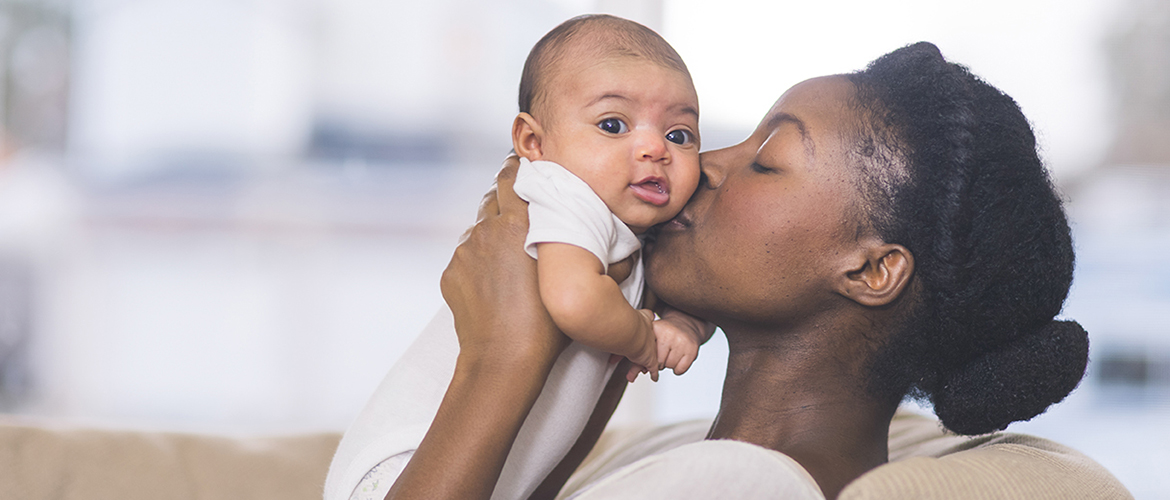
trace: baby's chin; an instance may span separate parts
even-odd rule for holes
[[[659,226],[673,219],[674,213],[667,217],[656,217],[639,221],[628,220],[619,216],[619,219],[636,234],[643,235],[650,235],[655,232]]]

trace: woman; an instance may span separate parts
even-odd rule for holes
[[[945,426],[959,433],[982,434],[1034,416],[1065,397],[1082,378],[1087,360],[1088,336],[1075,322],[1054,321],[1070,288],[1073,258],[1067,221],[1036,151],[1034,136],[1015,102],[959,66],[945,62],[935,46],[922,42],[881,57],[861,73],[808,80],[785,92],[746,142],[702,156],[705,180],[684,211],[661,229],[647,256],[647,281],[662,300],[722,327],[731,351],[720,411],[707,437],[794,459],[793,482],[810,476],[825,497],[834,498],[849,481],[887,461],[887,431],[896,407],[907,394],[929,400]],[[442,290],[455,316],[461,352],[452,383],[429,433],[387,498],[488,498],[512,440],[566,339],[556,331],[537,299],[533,263],[520,250],[526,229],[524,204],[510,191],[512,169],[504,169],[467,242],[458,249],[443,277]],[[595,410],[595,421],[602,427],[621,392],[617,383]],[[555,472],[546,485],[554,492],[565,477]],[[583,436],[579,451],[588,451],[596,432]],[[571,471],[581,456],[572,455],[559,471]]]

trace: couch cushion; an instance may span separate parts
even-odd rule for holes
[[[340,438],[340,433],[326,433],[264,438],[234,438],[178,433],[86,429],[23,423],[10,419],[0,420],[0,499],[115,500],[219,500],[223,499],[276,500],[320,500],[327,467]]]
[[[948,433],[935,419],[900,411],[890,425],[889,462],[868,472],[847,485],[838,498],[842,500],[915,499],[947,499],[970,500],[993,499],[1133,499],[1120,482],[1102,466],[1079,452],[1045,439],[1021,434],[999,433],[970,437]]]

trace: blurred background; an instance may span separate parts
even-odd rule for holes
[[[1064,314],[1083,323],[1093,338],[1089,375],[1067,402],[1009,430],[1043,435],[1082,450],[1112,470],[1140,498],[1170,498],[1163,476],[1170,465],[1170,266],[1170,0],[793,1],[605,0],[0,0],[0,411],[121,426],[248,434],[345,429],[387,369],[441,304],[437,278],[509,145],[520,70],[531,44],[560,21],[584,12],[610,12],[637,20],[662,32],[688,62],[701,98],[704,150],[740,141],[785,88],[808,77],[860,69],[867,61],[907,43],[925,39],[1017,99],[1039,133],[1044,154],[1069,205],[1079,255],[1076,280]],[[727,347],[718,333],[687,376],[635,384],[616,419],[669,421],[715,414]]]

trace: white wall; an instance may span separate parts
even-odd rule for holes
[[[226,1],[180,2],[165,0],[130,2],[85,0],[76,2],[70,137],[71,154],[88,174],[101,177],[123,175],[155,167],[170,155],[211,153],[223,155],[292,157],[300,152],[308,133],[312,110],[310,10],[294,2],[240,2]]]
[[[1034,124],[1051,166],[1062,176],[1093,167],[1101,161],[1111,133],[1103,46],[1104,37],[1119,17],[1116,10],[1125,3],[1102,0],[989,0],[930,1],[924,0],[786,2],[675,0],[666,3],[665,35],[685,59],[693,75],[700,98],[704,127],[740,128],[753,126],[786,88],[809,77],[860,70],[874,58],[906,44],[924,40],[934,42],[949,59],[969,66],[971,70],[1014,97]]]

